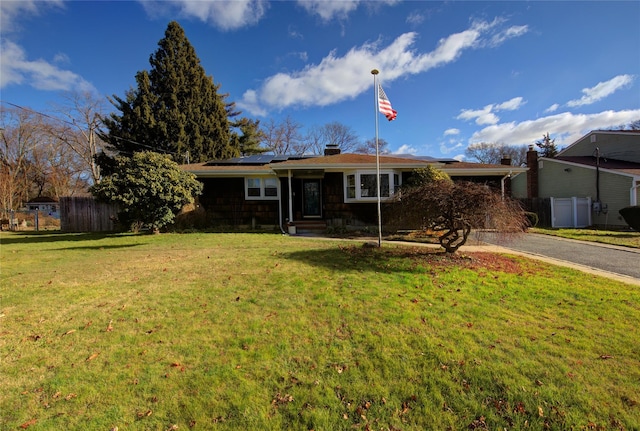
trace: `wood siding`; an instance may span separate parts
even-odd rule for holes
[[[204,186],[202,194],[199,198],[199,203],[205,210],[208,222],[213,226],[226,226],[258,228],[268,226],[272,227],[279,225],[278,200],[245,200],[244,178],[217,178],[215,179],[200,179]],[[281,193],[287,191],[281,189]]]
[[[562,152],[562,156],[593,156],[599,147],[600,156],[605,158],[640,163],[640,139],[637,135],[620,133],[616,134],[598,133],[594,133],[596,142],[591,142],[591,136],[587,136],[586,138],[567,148]]]
[[[596,177],[597,173],[595,168],[569,165],[551,160],[544,160],[540,172],[539,179],[540,183],[539,194],[540,198],[564,198],[577,197],[582,198],[589,197],[596,202],[597,196]],[[594,225],[622,226],[626,225],[619,213],[620,209],[630,205],[630,193],[633,178],[600,170],[600,201],[608,207],[606,213],[592,213],[592,221]]]

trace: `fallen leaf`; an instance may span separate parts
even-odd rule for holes
[[[73,333],[77,331],[74,329],[72,329],[68,331],[63,334],[63,336],[72,334]]]
[[[609,359],[615,358],[611,355],[601,355],[599,358],[604,360]]]
[[[540,417],[544,417],[544,413],[542,407],[540,406],[538,406],[538,413]]]
[[[112,320],[111,319],[106,329],[106,332],[111,332],[113,329],[112,322],[114,321]]]
[[[99,353],[93,353],[93,354],[89,356],[86,360],[88,363],[88,361],[92,361],[93,360],[99,356]]]
[[[26,422],[21,425],[20,424],[20,428],[25,429],[32,425],[33,425],[38,421],[34,418]]]

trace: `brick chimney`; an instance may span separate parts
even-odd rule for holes
[[[530,145],[526,154],[527,167],[530,169],[527,172],[527,198],[531,199],[538,197],[538,152],[534,149],[533,145]]]
[[[324,150],[324,155],[327,156],[333,155],[337,155],[341,153],[341,151],[337,144],[327,144],[326,148]]]
[[[511,166],[512,162],[512,161],[511,157],[507,156],[508,155],[503,155],[500,162],[501,165]]]

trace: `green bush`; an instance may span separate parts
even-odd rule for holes
[[[621,209],[618,211],[628,225],[635,230],[640,232],[640,206],[630,206]]]

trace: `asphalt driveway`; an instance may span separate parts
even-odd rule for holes
[[[544,257],[559,261],[586,267],[599,271],[610,273],[633,278],[640,282],[640,249],[628,248],[560,238],[547,235],[529,233],[513,238],[505,239],[496,234],[487,232],[482,232],[478,234],[479,241],[535,256]]]

